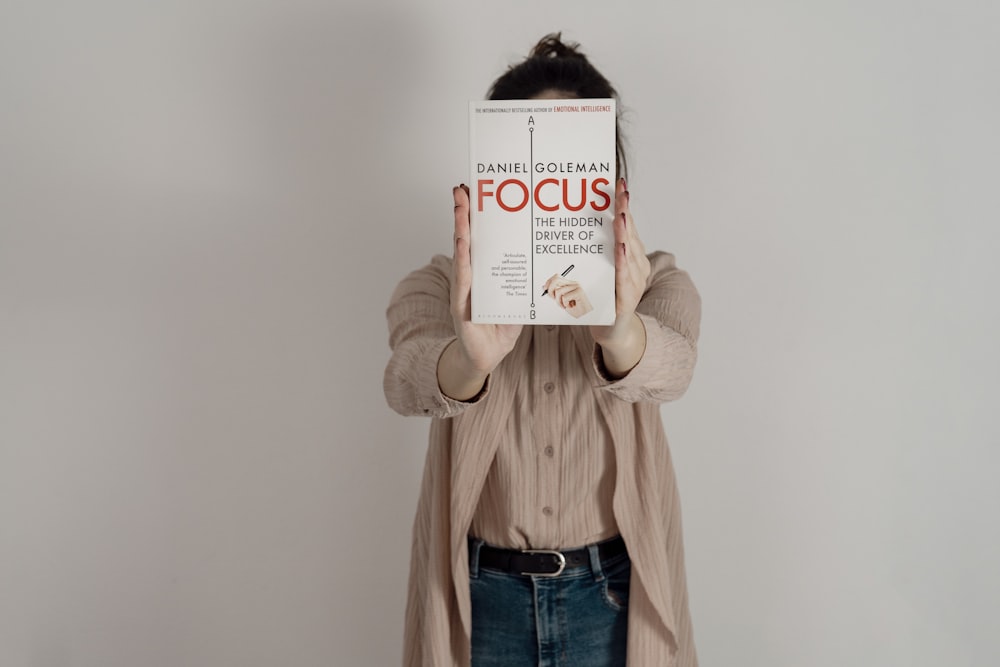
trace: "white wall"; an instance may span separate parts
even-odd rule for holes
[[[393,665],[399,658],[409,534],[428,422],[397,417],[383,404],[381,378],[388,351],[382,310],[397,279],[450,245],[450,186],[465,178],[465,104],[544,33],[557,28],[579,41],[618,87],[627,106],[634,209],[647,246],[670,249],[693,275],[705,303],[699,370],[687,397],[664,409],[682,490],[693,615],[703,665],[919,666],[995,664],[1000,550],[996,400],[1000,398],[998,204],[997,3],[902,1],[649,3],[405,3],[269,1],[55,3],[24,1],[0,7],[0,664],[9,667]]]

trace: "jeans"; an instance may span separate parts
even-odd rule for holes
[[[478,554],[482,540],[470,540],[470,586],[472,609],[472,667],[624,667],[626,654],[627,612],[631,563],[626,553],[601,564],[596,555],[596,547],[591,547],[591,564],[566,569],[558,577],[524,576],[478,567]]]

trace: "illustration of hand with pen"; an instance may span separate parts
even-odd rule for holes
[[[557,304],[573,317],[578,318],[592,311],[593,307],[586,294],[578,282],[563,277],[570,271],[566,270],[562,275],[555,274],[548,279],[544,286],[543,296],[547,295],[553,298]]]

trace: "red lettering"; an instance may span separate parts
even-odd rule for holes
[[[543,210],[551,212],[559,209],[558,204],[552,206],[548,206],[542,203],[540,195],[540,192],[543,185],[552,184],[558,185],[559,181],[554,178],[548,178],[542,180],[536,185],[534,193],[534,199],[537,206]]]
[[[532,197],[538,209],[548,212],[559,211],[559,204],[547,204],[542,202],[542,190],[544,186],[561,185],[562,207],[569,211],[580,211],[587,203],[587,179],[580,179],[580,192],[579,203],[570,204],[569,199],[570,184],[568,179],[545,178],[536,184],[533,193],[529,193],[529,188],[523,181],[516,179],[508,179],[500,182],[495,191],[487,188],[495,182],[491,179],[481,179],[477,181],[478,211],[482,213],[485,199],[493,197],[501,208],[508,212],[522,211]],[[596,197],[590,200],[589,205],[596,211],[605,211],[611,206],[612,197],[600,187],[610,185],[606,178],[597,178],[590,183],[590,190]],[[508,201],[511,197],[508,185],[520,190],[520,201]]]
[[[522,181],[515,179],[508,179],[501,182],[496,191],[497,202],[505,211],[512,212],[520,211],[528,202],[530,196],[528,188]],[[519,186],[522,191],[523,199],[515,206],[508,206],[503,200],[502,194],[505,188],[512,184]]]
[[[607,210],[611,204],[611,197],[605,192],[599,189],[599,185],[609,186],[609,181],[604,178],[598,178],[591,182],[591,188],[592,192],[602,198],[604,201],[603,205],[600,205],[596,202],[592,200],[590,203],[594,210],[599,211]]]
[[[494,180],[490,179],[485,180],[481,179],[478,182],[477,192],[478,204],[478,212],[483,212],[483,202],[485,197],[495,195],[492,191],[487,193],[484,189],[484,185],[492,185]]]
[[[568,179],[563,179],[563,204],[565,208],[571,211],[579,211],[586,205],[586,179],[581,179],[580,192],[580,199],[578,205],[571,205],[568,200],[569,192],[569,186]]]

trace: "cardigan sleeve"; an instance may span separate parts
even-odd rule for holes
[[[395,289],[386,312],[389,334],[389,343],[392,353],[384,372],[383,387],[387,402],[392,409],[405,416],[416,415],[446,418],[459,414],[485,396],[489,390],[489,377],[480,393],[470,401],[459,401],[442,394],[437,379],[437,363],[443,351],[456,337],[450,310],[450,289],[451,259],[442,255],[436,255],[430,264],[407,275]]]
[[[645,401],[664,402],[681,398],[691,381],[696,361],[701,312],[700,296],[687,273],[677,268],[673,254],[656,252],[649,255],[651,270],[646,289],[636,311],[646,333],[646,347],[638,364],[623,377],[616,380],[611,378],[604,367],[600,349],[595,345],[593,360],[601,388],[622,400],[629,402]]]

